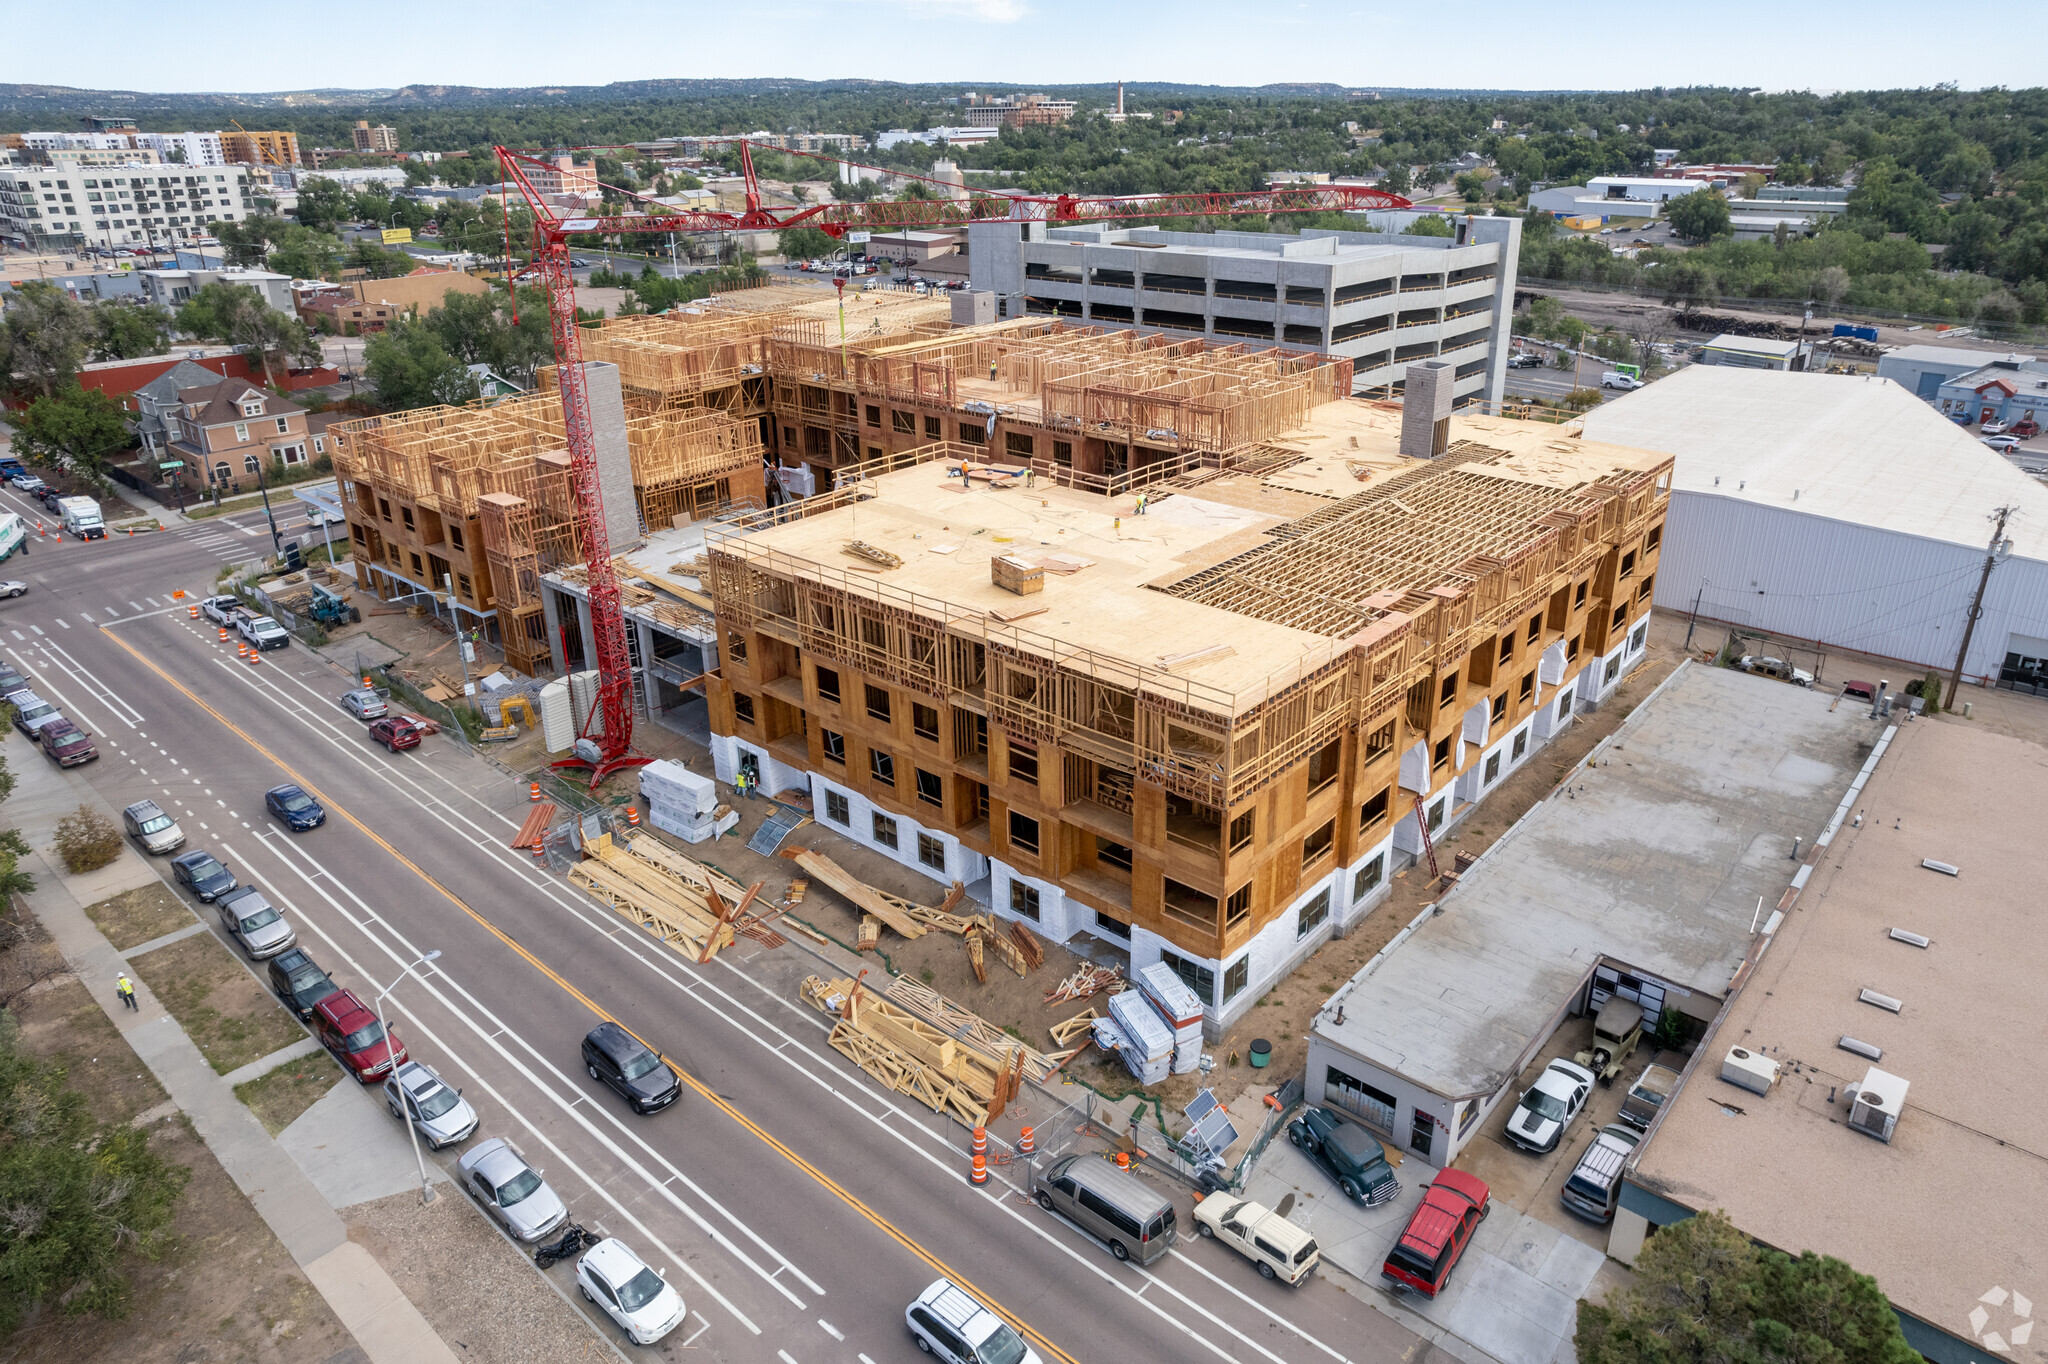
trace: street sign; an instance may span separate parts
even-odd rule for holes
[[[410,244],[413,240],[411,228],[385,228],[381,233],[383,244],[388,245]]]
[[[847,233],[845,239],[849,244],[866,244],[872,240],[872,233],[864,230],[856,230]]]
[[[180,460],[166,461],[160,462],[159,468],[165,470],[178,469],[184,467],[186,461]]]

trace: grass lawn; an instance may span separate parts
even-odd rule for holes
[[[218,1073],[225,1074],[306,1037],[302,1027],[211,933],[202,933],[131,960],[130,965],[179,1022]]]
[[[274,1138],[315,1102],[324,1096],[343,1075],[337,1063],[324,1050],[277,1067],[265,1075],[236,1087],[236,1095],[261,1121]]]
[[[124,951],[195,923],[193,911],[161,882],[155,882],[87,906],[85,912],[116,949]]]

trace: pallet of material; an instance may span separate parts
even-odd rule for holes
[[[794,862],[806,872],[810,880],[823,884],[906,939],[923,937],[927,929],[912,912],[923,908],[866,884],[821,853],[801,848],[784,848],[778,855]]]
[[[919,1017],[934,1028],[984,1057],[997,1070],[1021,1057],[1025,1077],[1043,1083],[1073,1052],[1047,1054],[1038,1051],[913,977],[903,976],[893,981],[883,996],[889,1003]]]
[[[1093,1032],[1094,1025],[1101,1017],[1099,1011],[1092,1007],[1082,1013],[1050,1026],[1049,1033],[1057,1044],[1064,1047],[1072,1045],[1076,1038],[1086,1037]]]

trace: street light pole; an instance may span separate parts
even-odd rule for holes
[[[273,540],[273,553],[281,553],[281,532],[277,525],[274,512],[269,499],[263,473],[263,459],[258,457],[256,471],[259,487]]]
[[[421,1184],[421,1200],[423,1205],[432,1203],[436,1196],[430,1185],[424,1166],[424,1158],[419,1145],[417,1128],[413,1118],[413,1106],[404,1086],[402,1082],[398,1085],[402,1115],[411,1138]],[[386,995],[417,967],[440,956],[440,949],[434,949],[425,953],[406,967],[397,978],[376,997],[375,1009],[387,1048],[387,1056],[391,1056],[392,1048],[390,1033],[385,1023],[383,1005]],[[392,1067],[392,1078],[396,1080],[397,1066],[395,1062]]]

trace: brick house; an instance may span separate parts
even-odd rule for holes
[[[316,450],[306,411],[246,379],[226,379],[215,385],[181,390],[176,405],[162,415],[171,454],[186,461],[187,468],[206,482],[223,485],[223,491],[238,489],[243,479],[253,481],[258,469],[283,471],[308,462],[326,451]]]
[[[301,321],[317,327],[319,318],[326,317],[334,333],[344,336],[372,335],[385,330],[401,310],[386,302],[365,302],[345,293],[319,293],[299,301],[298,310]]]

